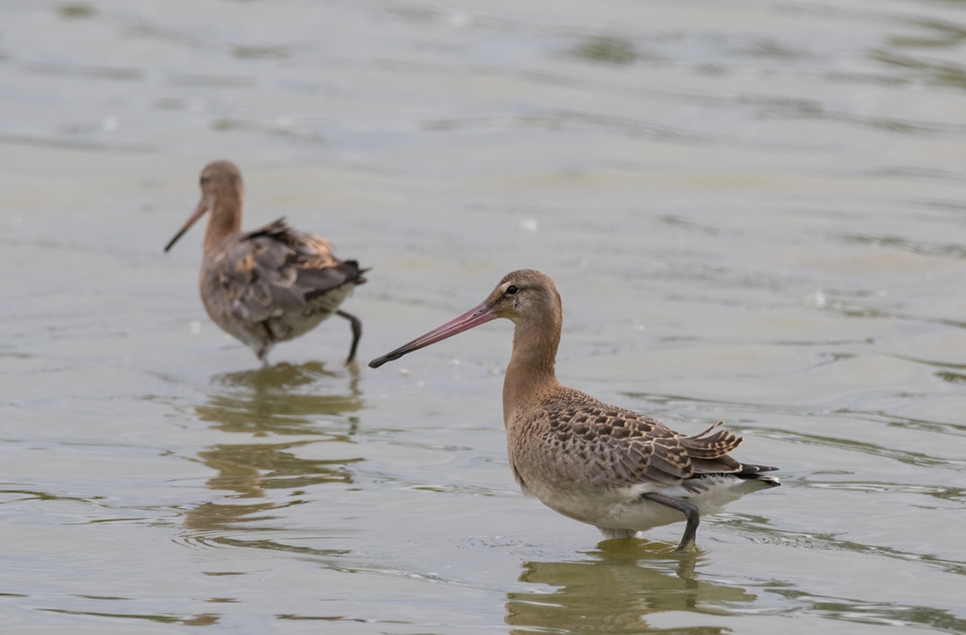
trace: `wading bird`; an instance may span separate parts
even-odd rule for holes
[[[507,274],[483,302],[461,316],[369,363],[372,368],[496,318],[507,318],[515,324],[512,353],[504,378],[503,407],[510,466],[524,494],[535,496],[548,507],[568,517],[597,527],[606,539],[630,537],[640,531],[685,519],[686,527],[677,550],[684,550],[695,538],[701,514],[710,514],[746,493],[779,485],[778,479],[765,473],[778,468],[741,463],[728,455],[742,440],[727,430],[716,430],[720,422],[697,435],[686,436],[641,413],[606,404],[584,393],[561,385],[555,374],[555,359],[561,333],[562,304],[554,283],[548,276],[536,270],[520,270]]]
[[[267,354],[275,344],[304,334],[334,313],[351,322],[352,340],[347,363],[354,359],[362,328],[359,318],[337,308],[355,287],[367,281],[356,260],[339,260],[333,255],[329,242],[317,235],[295,231],[282,218],[253,231],[241,232],[244,192],[240,170],[230,161],[215,161],[205,166],[200,177],[202,196],[197,208],[165,248],[165,253],[206,212],[210,214],[204,241],[200,286],[202,300],[208,315],[219,327],[251,348],[260,360],[267,364]]]

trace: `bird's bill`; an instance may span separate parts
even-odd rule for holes
[[[434,343],[448,338],[492,320],[497,317],[486,304],[483,303],[451,321],[400,347],[387,354],[370,361],[368,365],[373,368],[377,368],[385,363],[399,358],[406,354],[425,347]]]
[[[203,197],[194,211],[182,227],[164,248],[164,252],[168,252],[170,249],[180,238],[208,209],[208,208],[205,198]]]

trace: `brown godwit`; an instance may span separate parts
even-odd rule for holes
[[[354,359],[362,327],[358,318],[337,308],[355,287],[365,282],[364,272],[355,260],[339,260],[333,254],[329,243],[321,236],[292,230],[282,218],[251,232],[241,232],[244,192],[241,172],[230,161],[215,161],[205,166],[200,177],[202,196],[197,208],[165,248],[165,253],[207,211],[210,215],[204,240],[200,287],[204,307],[213,321],[226,332],[249,346],[262,362],[267,362],[267,354],[275,344],[302,335],[334,313],[351,322],[352,340],[347,363]]]
[[[506,275],[482,303],[461,316],[369,363],[372,368],[496,318],[507,318],[515,324],[512,353],[504,378],[503,405],[509,460],[514,475],[524,494],[536,496],[541,502],[567,517],[596,526],[606,539],[630,537],[644,530],[685,519],[687,524],[677,550],[684,550],[694,539],[701,515],[712,513],[745,493],[779,485],[777,477],[761,474],[778,468],[740,463],[728,455],[742,440],[727,430],[714,431],[721,422],[694,436],[684,435],[647,416],[602,402],[586,394],[560,385],[555,374],[555,358],[561,334],[562,304],[554,283],[548,276],[536,270],[518,270]]]

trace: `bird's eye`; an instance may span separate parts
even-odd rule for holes
[[[506,290],[506,294],[510,295],[514,295],[518,292],[518,288],[514,285],[510,285]]]

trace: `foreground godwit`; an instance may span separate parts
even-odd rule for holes
[[[585,393],[560,385],[553,369],[561,332],[562,304],[554,283],[548,276],[536,270],[518,270],[506,275],[483,303],[457,318],[369,363],[372,368],[496,318],[506,318],[515,323],[512,354],[504,378],[503,405],[510,465],[524,494],[536,496],[541,502],[567,517],[596,526],[606,538],[628,538],[643,530],[681,520],[682,513],[687,522],[678,550],[684,550],[694,539],[701,515],[712,513],[746,493],[780,484],[777,478],[761,473],[778,468],[740,463],[728,455],[742,440],[724,429],[711,433],[721,422],[694,436],[685,436],[644,415],[601,402]]]
[[[200,178],[202,197],[194,212],[165,248],[165,253],[206,212],[210,212],[203,248],[204,255],[200,279],[201,296],[208,315],[224,331],[247,344],[264,363],[269,350],[277,343],[300,336],[334,313],[350,321],[353,336],[347,363],[354,359],[362,327],[358,318],[337,308],[355,287],[365,282],[364,271],[355,260],[342,261],[333,256],[329,243],[318,235],[294,231],[281,218],[259,229],[241,233],[244,191],[240,171],[232,162],[216,161],[205,166]]]

